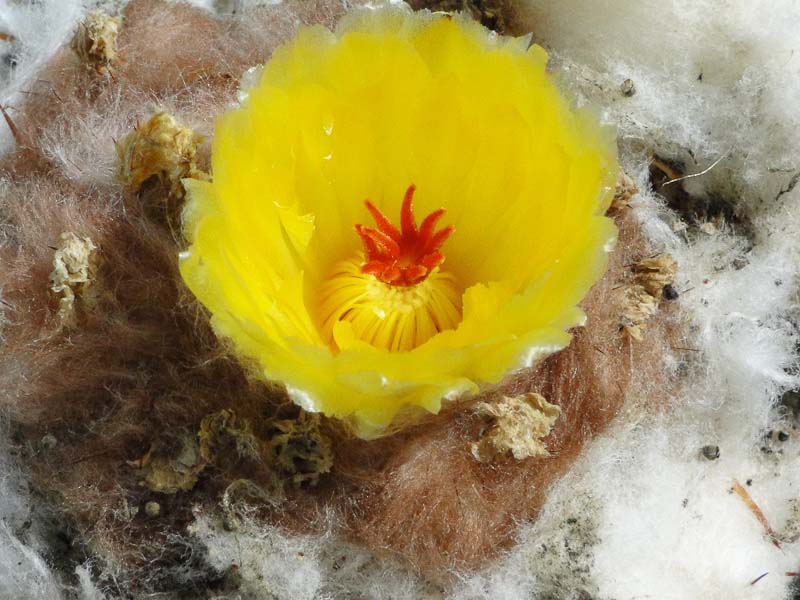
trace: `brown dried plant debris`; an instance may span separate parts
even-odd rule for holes
[[[614,211],[618,211],[628,206],[633,196],[638,194],[639,190],[633,179],[620,168],[618,175],[618,179],[616,184],[615,193],[611,203],[610,210]]]
[[[760,508],[755,502],[747,491],[738,481],[734,481],[732,489],[741,499],[763,528],[765,532],[772,542],[777,548],[781,547],[778,537],[774,531]]]
[[[198,437],[201,458],[207,462],[212,462],[215,445],[225,436],[232,441],[238,456],[256,461],[260,461],[259,443],[252,431],[248,420],[240,419],[232,410],[224,409],[208,415],[202,419],[198,433]]]
[[[65,232],[61,234],[59,244],[55,250],[53,261],[53,270],[50,276],[50,290],[54,293],[62,296],[59,301],[58,318],[60,324],[66,326],[72,323],[74,319],[74,305],[76,294],[81,292],[89,286],[93,278],[95,267],[95,253],[96,247],[90,238],[86,237],[82,238],[71,232]]]
[[[176,121],[170,114],[162,111],[155,114],[143,124],[137,124],[134,130],[123,137],[115,144],[119,160],[117,174],[117,178],[129,191],[136,193],[148,179],[155,176],[168,187],[172,196],[181,200],[185,193],[181,180],[185,178],[208,179],[208,175],[197,168],[197,149],[205,140],[200,134]]]
[[[172,455],[155,443],[146,454],[139,459],[128,463],[132,467],[139,469],[142,477],[140,484],[154,492],[168,494],[191,490],[197,482],[200,474],[208,464],[202,457],[197,439],[188,432],[180,438],[180,446],[177,452]]]
[[[560,407],[549,403],[540,394],[531,392],[520,396],[505,396],[497,403],[480,402],[476,407],[476,413],[487,419],[487,427],[483,432],[479,441],[470,445],[470,450],[475,459],[483,463],[491,462],[511,456],[517,461],[536,456],[547,456],[549,453],[542,440],[549,434],[561,412]]]
[[[318,482],[320,475],[330,472],[333,465],[333,453],[330,439],[320,431],[320,418],[317,414],[301,411],[297,419],[275,421],[272,425],[275,430],[269,441],[272,466],[278,471],[282,479],[289,479],[296,486],[315,486]]]
[[[283,482],[290,482],[295,486],[315,486],[321,474],[330,472],[333,462],[331,442],[320,430],[320,419],[318,415],[303,412],[295,419],[277,420],[267,425],[265,438],[261,439],[254,434],[249,421],[239,418],[232,410],[224,409],[204,416],[195,435],[186,430],[176,436],[167,432],[153,443],[145,455],[127,464],[139,470],[142,485],[154,492],[172,494],[193,489],[205,469],[212,464],[221,469],[231,455],[252,463],[264,463],[264,473],[269,473],[269,497],[275,500],[283,499]]]
[[[196,436],[187,433],[179,437],[179,448],[172,452],[166,451],[156,442],[143,457],[128,464],[140,470],[143,477],[141,483],[152,491],[169,494],[191,490],[196,484],[201,473],[214,459],[215,449],[220,443],[223,437],[228,437],[233,443],[239,456],[255,460],[260,460],[259,445],[247,421],[238,419],[233,411],[225,409],[203,417]]]
[[[641,341],[646,322],[658,311],[659,301],[638,284],[624,286],[620,288],[619,297],[619,302],[622,307],[622,312],[620,321],[622,330],[633,339]]]
[[[621,321],[621,329],[631,337],[641,341],[645,324],[657,311],[665,287],[673,283],[677,272],[677,263],[670,255],[662,254],[640,261],[632,266],[632,271],[636,274],[633,283],[625,285],[619,288],[618,295],[619,303],[622,308]]]
[[[663,294],[664,288],[674,282],[677,271],[677,263],[671,255],[661,254],[654,257],[648,258],[638,262],[633,266],[633,270],[636,274],[636,282],[640,285],[651,295],[660,300]]]
[[[88,14],[85,20],[80,24],[70,44],[72,49],[83,63],[90,69],[101,75],[111,75],[114,65],[118,62],[117,45],[117,39],[121,22],[119,18],[112,17],[101,11],[95,11]]]

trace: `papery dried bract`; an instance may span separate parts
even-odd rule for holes
[[[117,47],[117,38],[121,22],[120,18],[115,18],[101,11],[95,11],[88,14],[86,18],[79,26],[71,42],[71,47],[82,62],[89,68],[103,75],[112,73],[114,65],[118,60]]]
[[[50,276],[51,291],[62,296],[59,301],[58,318],[61,325],[67,325],[73,322],[76,293],[85,288],[89,285],[93,274],[93,260],[96,247],[90,238],[86,237],[82,238],[71,232],[66,232],[61,235],[59,244],[55,251],[53,261],[53,270]]]
[[[197,148],[203,141],[203,137],[195,131],[180,124],[169,114],[164,111],[155,114],[144,123],[136,126],[134,130],[123,137],[116,143],[118,159],[117,179],[129,190],[137,192],[148,178],[156,176],[168,186],[173,197],[182,198],[185,193],[181,179],[188,178],[206,179],[207,175],[197,168]]]
[[[489,420],[488,428],[482,435],[480,440],[470,446],[471,453],[479,462],[490,462],[510,455],[517,460],[538,456],[545,456],[549,454],[542,440],[549,434],[561,412],[559,406],[548,403],[542,395],[535,393],[514,397],[506,396],[496,403],[481,402],[476,407],[476,412]]]

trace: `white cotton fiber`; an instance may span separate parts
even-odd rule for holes
[[[339,598],[379,598],[387,600],[420,600],[441,598],[441,592],[434,586],[419,580],[387,558],[378,558],[356,547],[330,536],[292,535],[244,516],[237,517],[234,526],[224,527],[220,520],[198,513],[195,523],[189,529],[208,549],[208,560],[212,566],[223,573],[234,567],[241,584],[236,591],[220,599],[260,600],[264,599],[319,600]]]
[[[797,156],[800,145],[796,133],[800,120],[795,101],[800,91],[798,72],[800,41],[795,33],[800,25],[800,10],[792,1],[744,0],[701,1],[681,0],[610,1],[566,0],[559,2],[521,0],[517,3],[525,17],[522,29],[532,29],[535,40],[551,49],[555,63],[578,96],[594,101],[609,121],[619,125],[622,139],[645,150],[672,153],[686,162],[687,172],[699,172],[721,156],[729,156],[703,183],[713,182],[748,199],[770,200],[798,170]],[[631,78],[636,92],[630,97],[622,95],[620,85]]]
[[[31,536],[21,539],[22,533],[31,524],[26,522],[30,516],[32,499],[28,496],[22,475],[13,465],[8,455],[8,447],[5,441],[7,432],[4,427],[0,427],[4,439],[0,443],[0,598],[19,600],[58,600],[62,598],[57,580],[44,560],[32,543]]]
[[[24,100],[24,85],[32,79],[53,54],[69,39],[78,20],[83,12],[80,0],[42,0],[37,2],[0,2],[0,32],[12,39],[0,39],[0,106],[4,107],[13,118],[15,104]],[[7,152],[14,145],[11,133],[5,122],[0,119],[0,154]]]

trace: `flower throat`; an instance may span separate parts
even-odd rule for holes
[[[354,226],[363,243],[364,255],[340,261],[320,290],[320,313],[323,334],[334,348],[342,349],[360,341],[391,351],[410,351],[441,331],[455,328],[461,320],[461,289],[453,274],[439,270],[446,259],[440,248],[455,230],[451,225],[436,231],[436,225],[445,213],[444,209],[433,211],[417,227],[413,211],[413,198],[416,187],[412,184],[408,187],[402,203],[399,229],[392,224],[387,217],[368,200],[364,204],[377,225],[373,228],[358,224]]]
[[[444,209],[436,210],[426,217],[418,230],[414,217],[412,204],[415,187],[412,183],[406,191],[401,210],[401,229],[399,230],[368,200],[364,203],[375,220],[377,227],[372,228],[359,224],[354,226],[364,245],[366,261],[361,268],[364,273],[370,274],[389,285],[411,286],[424,280],[433,270],[444,262],[445,258],[440,251],[441,246],[454,231],[453,226],[448,226],[435,233],[436,222],[446,213]]]

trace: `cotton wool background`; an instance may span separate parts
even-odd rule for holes
[[[537,521],[517,525],[514,543],[491,563],[446,582],[419,576],[395,560],[343,541],[335,532],[338,514],[319,514],[332,533],[304,535],[262,525],[253,513],[236,511],[234,525],[222,526],[216,516],[198,508],[182,539],[186,553],[150,565],[148,574],[182,581],[189,598],[617,598],[791,598],[799,596],[800,445],[797,385],[798,181],[800,177],[797,32],[800,10],[793,2],[511,2],[417,3],[436,10],[460,8],[509,34],[527,33],[549,51],[552,72],[577,105],[589,105],[618,130],[620,162],[640,190],[629,202],[655,253],[668,253],[676,259],[679,315],[687,328],[686,345],[672,347],[665,360],[679,383],[667,393],[662,410],[645,409],[648,395],[663,396],[664,390],[636,389],[605,433],[589,443],[567,475],[552,488]],[[138,590],[112,560],[120,546],[86,553],[101,532],[76,531],[58,515],[58,500],[38,495],[21,458],[46,457],[45,448],[60,441],[42,438],[34,448],[24,446],[7,400],[0,482],[0,598],[138,598]],[[99,7],[116,15],[125,2],[40,1],[0,4],[0,52],[4,53],[0,102],[13,120],[48,61],[69,39],[88,10]],[[112,177],[115,161],[113,141],[129,130],[128,116],[108,112],[83,122],[67,122],[46,141],[50,160],[73,180],[104,187]],[[241,36],[265,35],[284,40],[310,10],[292,3],[272,5],[269,19],[252,17],[260,2],[197,2],[202,10],[216,12]],[[167,43],[188,13],[165,8],[149,27],[158,28],[166,51],[178,52]],[[142,119],[155,103],[180,115],[185,97],[176,93],[155,100],[142,94]],[[348,7],[335,2],[319,9],[331,22]],[[9,129],[2,130],[2,149],[10,153],[16,144]],[[10,247],[19,232],[3,226],[3,246]],[[12,201],[5,181],[0,213],[4,218]],[[194,96],[212,111],[219,111],[219,98]],[[208,135],[208,121],[189,124]],[[32,189],[47,193],[46,182],[35,182]],[[210,65],[217,56],[207,47]]]

